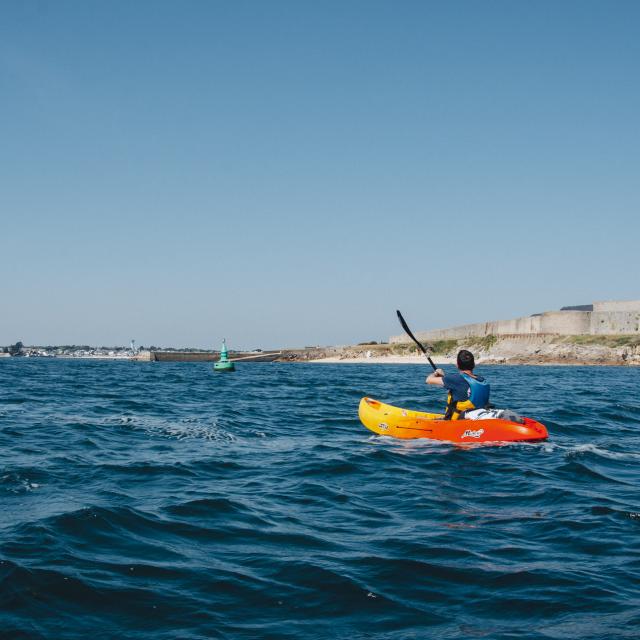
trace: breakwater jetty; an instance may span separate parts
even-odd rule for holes
[[[420,341],[454,340],[492,336],[589,336],[640,335],[640,299],[632,301],[604,301],[572,307],[565,307],[557,311],[548,311],[514,319],[493,321],[455,326],[449,328],[413,332]],[[406,334],[390,336],[389,342],[399,344],[411,341]]]
[[[140,361],[175,362],[217,362],[221,356],[218,352],[208,351],[202,351],[198,352],[190,351],[158,351],[143,350],[131,358],[134,360]],[[282,351],[265,351],[258,353],[246,353],[238,352],[229,356],[229,361],[234,362],[242,361],[247,362],[265,362],[278,360],[282,355]]]

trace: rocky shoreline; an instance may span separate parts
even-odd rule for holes
[[[504,337],[488,336],[481,339],[451,340],[437,342],[432,345],[430,351],[432,359],[439,364],[453,363],[458,350],[465,347],[474,353],[479,364],[542,365],[640,366],[640,336],[512,336]],[[288,352],[281,360],[326,363],[353,363],[424,364],[425,360],[413,344],[363,344],[350,346],[320,348]]]

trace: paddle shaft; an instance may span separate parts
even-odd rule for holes
[[[427,358],[434,371],[438,370],[435,365],[427,353],[426,349],[424,347],[415,337],[409,328],[404,319],[400,311],[397,309],[397,315],[401,325],[403,329],[411,339],[415,342],[418,347]]]

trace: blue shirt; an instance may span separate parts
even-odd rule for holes
[[[443,378],[443,385],[447,390],[451,392],[454,403],[469,400],[470,396],[470,386],[469,384],[460,373],[454,373],[450,374],[446,374]],[[475,376],[477,380],[484,381],[484,378],[480,376]]]
[[[443,378],[443,385],[452,395],[453,402],[459,402],[468,400],[470,395],[470,384],[465,380],[461,374],[457,373],[453,373],[451,374],[446,374]]]

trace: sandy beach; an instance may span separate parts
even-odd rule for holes
[[[330,357],[313,360],[308,361],[312,363],[318,363],[333,364],[337,363],[346,364],[411,364],[421,365],[429,367],[429,363],[424,356],[373,355],[369,357]],[[455,364],[455,358],[438,355],[432,357],[433,362],[437,365]]]

